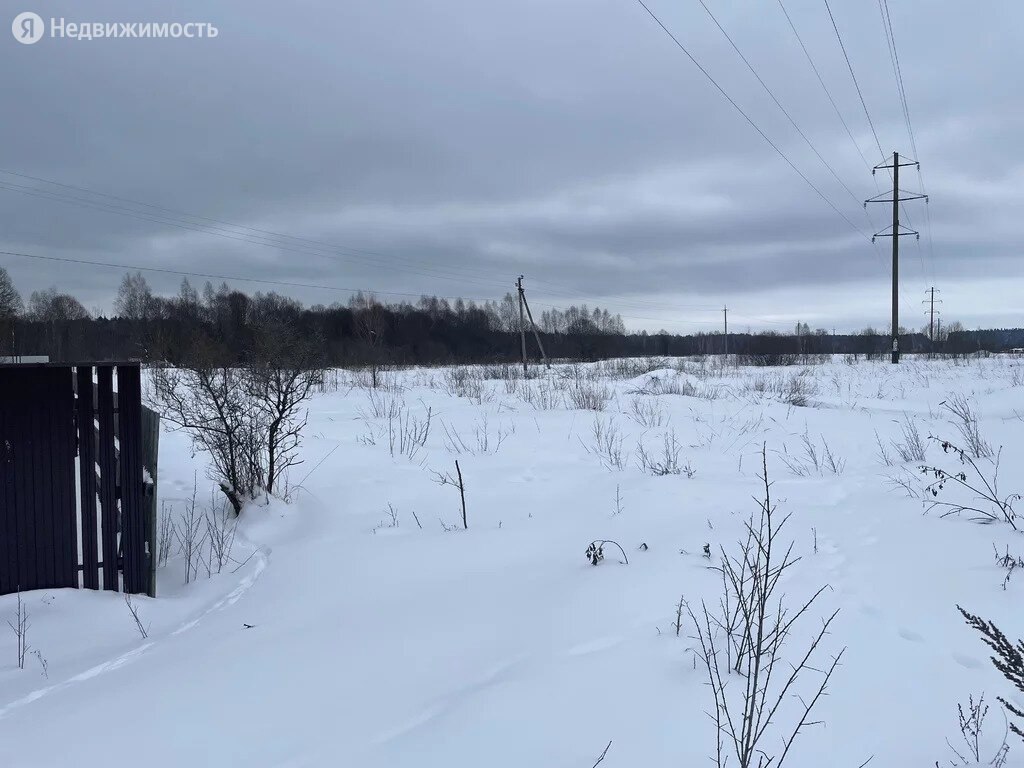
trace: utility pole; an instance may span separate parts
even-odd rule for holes
[[[727,306],[723,306],[724,328],[724,352],[727,357],[728,355],[728,314]]]
[[[530,323],[532,331],[539,349],[546,368],[550,369],[550,363],[546,355],[539,333],[537,326],[534,320],[526,298],[525,292],[522,286],[522,277],[521,275],[518,283],[522,306],[525,306],[526,313]]]
[[[517,285],[519,308],[519,326],[521,341],[521,358],[524,374],[527,374],[527,364],[526,343],[525,330],[524,307],[524,295],[522,285],[523,276],[521,274],[517,280]]]
[[[933,286],[926,291],[930,298],[925,300],[921,303],[929,304],[929,310],[925,313],[929,315],[929,330],[930,352],[934,352],[934,345],[935,337],[934,333],[935,325],[935,316],[936,312],[935,305],[935,294],[937,289]],[[941,305],[941,300],[938,301]]]
[[[865,201],[864,206],[870,203],[890,202],[892,206],[892,224],[888,233],[884,230],[872,236],[872,242],[878,237],[892,237],[892,310],[891,315],[892,357],[891,361],[894,365],[899,362],[900,353],[899,346],[899,296],[898,292],[899,262],[899,237],[913,234],[919,239],[919,232],[912,230],[900,231],[899,216],[900,202],[924,198],[927,203],[928,197],[922,194],[904,193],[899,188],[899,167],[915,166],[919,169],[920,165],[917,161],[900,162],[899,154],[894,151],[891,165],[884,163],[875,166],[872,170],[872,176],[880,169],[892,169],[893,189],[891,198],[882,198],[883,193]]]

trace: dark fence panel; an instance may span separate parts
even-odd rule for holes
[[[33,367],[12,374],[10,369],[0,369],[0,389],[4,394],[0,407],[0,467],[4,506],[0,523],[0,594],[23,590],[78,586],[77,561],[75,474],[75,446],[76,430],[71,368]]]
[[[119,471],[121,502],[121,539],[123,586],[125,592],[136,593],[145,592],[147,587],[145,532],[143,500],[143,485],[141,433],[141,384],[139,367],[117,366],[118,396]]]
[[[102,570],[102,588],[155,595],[155,483],[144,483],[144,465],[155,480],[158,416],[146,411],[145,447],[140,372],[138,365],[116,365],[118,391],[114,391],[114,366],[95,365],[81,365],[0,365],[0,517],[0,595],[24,589],[79,587],[79,571],[83,587],[98,589]],[[77,454],[79,481],[75,484]]]

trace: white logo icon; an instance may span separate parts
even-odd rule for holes
[[[43,19],[37,14],[33,12],[22,12],[15,17],[12,23],[12,33],[17,41],[23,44],[32,44],[38,42],[43,36],[45,31]]]

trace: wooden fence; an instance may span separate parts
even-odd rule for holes
[[[156,489],[159,416],[141,406],[141,376],[138,364],[53,364],[45,365],[0,365],[0,594],[46,588],[79,587],[155,595],[156,535]]]

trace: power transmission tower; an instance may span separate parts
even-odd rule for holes
[[[935,298],[936,288],[932,285],[926,292],[930,297],[922,302],[929,305],[929,310],[925,313],[929,315],[929,332],[930,352],[934,352],[934,345],[935,337],[934,333],[935,323],[935,316],[938,311],[935,307],[936,302]],[[940,305],[943,302],[939,300]]]
[[[728,357],[728,311],[727,306],[723,306],[724,328],[724,354]]]
[[[899,237],[909,235],[920,238],[919,232],[905,228],[900,232],[899,215],[900,202],[919,199],[928,200],[928,195],[909,193],[899,190],[899,167],[914,166],[920,169],[918,161],[900,162],[900,155],[894,151],[891,165],[884,163],[875,166],[872,170],[872,176],[879,170],[891,169],[893,178],[893,189],[890,198],[882,197],[883,193],[865,201],[864,205],[866,209],[868,203],[878,203],[887,202],[892,204],[892,225],[872,236],[872,243],[878,237],[892,237],[892,307],[891,316],[892,354],[891,363],[898,364],[900,355],[899,344]]]

